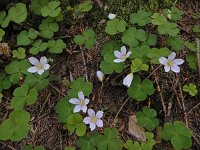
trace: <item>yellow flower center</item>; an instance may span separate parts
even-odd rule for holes
[[[42,70],[43,68],[43,66],[40,62],[37,66],[38,69]]]
[[[122,55],[121,59],[124,60],[126,59],[126,55]]]
[[[85,104],[84,100],[80,100],[80,101],[79,105],[82,106],[86,105]]]
[[[91,117],[91,122],[96,123],[98,119],[96,116],[92,116],[94,117]]]
[[[168,61],[167,64],[170,68],[173,64],[173,61]]]

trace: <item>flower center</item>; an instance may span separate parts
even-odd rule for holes
[[[167,64],[170,68],[173,64],[173,61],[168,61]]]
[[[92,116],[94,117],[91,117],[91,122],[96,123],[98,119],[96,116]]]
[[[43,69],[43,66],[40,62],[37,66],[38,69],[41,70]]]
[[[85,104],[85,101],[84,100],[80,100],[80,101],[79,105],[82,106],[86,105]]]
[[[122,55],[121,59],[124,60],[126,59],[126,55]]]

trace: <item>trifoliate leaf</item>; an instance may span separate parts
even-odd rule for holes
[[[188,84],[190,85],[184,85],[183,87],[183,91],[188,92],[190,92],[188,93],[192,96],[195,96],[198,92],[195,84],[191,83]]]
[[[146,10],[140,10],[136,13],[134,13],[130,15],[130,23],[135,24],[137,23],[139,26],[144,26],[149,23],[151,22],[151,17],[150,19],[151,13],[149,12],[144,11]]]
[[[179,51],[184,49],[184,43],[183,39],[179,36],[175,36],[173,37],[168,37],[166,40],[167,45],[171,46],[175,51]]]

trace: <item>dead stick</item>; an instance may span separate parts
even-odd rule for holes
[[[199,103],[189,110],[187,113],[188,115],[190,113],[200,105],[200,101]]]

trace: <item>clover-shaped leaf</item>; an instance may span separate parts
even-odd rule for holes
[[[157,41],[157,36],[154,34],[148,34],[146,41],[144,41],[144,45],[148,45],[151,46],[156,45]]]
[[[183,91],[188,92],[190,92],[188,93],[192,96],[195,96],[198,92],[195,84],[191,83],[188,84],[190,85],[184,85],[183,87]]]
[[[8,14],[13,22],[20,23],[25,21],[27,17],[27,9],[25,4],[21,3],[17,3],[16,6],[10,8],[8,12]]]
[[[172,123],[166,123],[165,122],[164,127],[161,133],[161,136],[164,140],[169,141],[170,139],[171,143],[176,150],[185,149],[187,149],[191,147],[192,146],[192,142],[191,137],[192,135],[190,130],[185,126],[183,122],[179,121],[175,121],[172,125]]]
[[[10,63],[10,64],[5,67],[5,71],[9,74],[11,75],[10,78],[11,83],[15,83],[15,84],[19,82],[21,77],[22,78],[24,77],[22,76],[29,74],[27,71],[27,70],[30,66],[30,62],[29,64],[28,60],[24,59],[26,60],[17,61],[15,60]]]
[[[169,56],[170,52],[171,53],[168,48],[164,47],[159,49],[158,48],[154,48],[150,49],[149,54],[148,52],[147,57],[151,59],[150,62],[154,64],[160,64],[159,59],[161,57],[165,57]]]
[[[188,61],[189,66],[191,69],[196,70],[197,68],[197,58],[195,53],[194,52],[192,53],[187,54],[186,59],[187,63]]]
[[[67,123],[67,121],[69,117],[69,116],[73,114],[73,110],[74,106],[73,105],[69,103],[69,100],[70,98],[65,97],[59,100],[59,101],[56,105],[55,109],[57,114],[58,114],[58,118],[59,122],[63,123]]]
[[[95,33],[92,29],[87,29],[81,34],[83,35],[76,35],[74,38],[75,43],[79,45],[85,45],[85,47],[89,49],[90,47],[91,49],[96,42]]]
[[[0,92],[4,89],[9,89],[11,86],[11,84],[9,76],[4,75],[6,74],[0,73]]]
[[[200,25],[196,25],[192,28],[193,32],[198,33],[200,33]]]
[[[32,28],[31,27],[28,31],[24,30],[20,32],[20,33],[17,37],[17,45],[21,45],[26,46],[32,43],[34,39],[36,39],[38,35],[38,32]]]
[[[7,140],[9,139],[13,141],[19,141],[26,137],[28,135],[29,129],[29,124],[28,124],[30,120],[30,114],[27,112],[23,110],[16,110],[12,111],[9,117],[9,119],[4,120],[2,124],[1,122],[0,129],[0,140]]]
[[[96,146],[97,140],[96,142],[98,135],[95,133],[93,133],[89,136],[84,136],[79,138],[77,143],[78,147],[82,150],[96,150]]]
[[[21,47],[20,46],[17,50],[13,50],[12,52],[13,56],[13,58],[24,59],[26,55],[25,53],[25,49]]]
[[[48,45],[46,42],[42,42],[42,40],[38,40],[36,41],[31,45],[34,46],[29,49],[29,53],[33,54],[34,55],[38,54],[39,52],[43,52],[47,49]]]
[[[46,18],[45,21],[44,19],[40,25],[39,24],[40,33],[43,38],[49,39],[53,37],[55,32],[57,32],[59,29],[59,27],[57,23],[55,22],[49,22]]]
[[[50,0],[32,0],[31,3],[30,7],[33,12],[37,15],[41,15],[42,13],[41,14],[41,10],[44,6],[48,5],[49,1]]]
[[[66,48],[66,44],[64,43],[62,39],[57,39],[59,40],[49,40],[48,43],[49,52],[52,53],[58,53],[56,54],[61,53],[62,53],[63,49]]]
[[[192,51],[196,51],[196,47],[194,42],[185,41],[184,44],[186,47]]]
[[[166,23],[167,22],[166,18],[158,13],[154,13],[151,17],[152,17],[152,20],[151,21],[153,25],[161,25]]]
[[[141,82],[141,78],[137,76],[134,76],[131,86],[128,89],[128,95],[134,99],[136,99],[138,101],[142,101],[146,99],[147,97],[147,95],[152,95],[154,93],[154,89],[152,81],[148,79],[146,79],[142,81]]]
[[[184,43],[183,39],[179,36],[175,36],[173,37],[168,37],[166,40],[167,45],[171,46],[175,51],[183,50],[184,48]]]
[[[5,31],[2,29],[0,29],[0,40],[1,42],[4,35],[5,35]]]
[[[49,2],[47,6],[44,6],[41,10],[42,16],[45,17],[49,16],[50,17],[56,17],[60,14],[61,10],[61,7],[59,7],[60,3],[59,1],[53,1]]]
[[[114,128],[105,128],[103,135],[99,135],[97,138],[97,146],[99,150],[101,149],[102,150],[121,150],[122,146],[122,142],[118,137],[118,130]]]
[[[22,86],[15,89],[13,93],[13,97],[14,96],[11,101],[11,105],[13,109],[14,108],[16,110],[23,109],[24,105],[26,104],[31,105],[35,103],[37,99],[38,94],[37,90],[33,88],[31,89],[29,89],[28,85],[22,85]]]
[[[150,49],[150,47],[146,45],[142,45],[141,47],[138,46],[130,49],[130,50],[132,53],[130,56],[130,58],[139,58],[144,62],[148,61],[147,60],[147,54],[149,53]]]
[[[1,26],[6,16],[6,12],[4,11],[0,11],[0,24]]]
[[[155,117],[157,116],[157,112],[153,109],[147,107],[143,107],[143,111],[138,111],[136,114],[137,119],[140,126],[143,127],[149,131],[153,131],[159,124],[159,120],[156,118]]]
[[[81,13],[87,12],[91,10],[92,8],[92,6],[93,2],[89,0],[86,1],[80,4],[75,7],[75,12],[76,14]]]
[[[82,116],[79,114],[73,114],[69,116],[67,120],[67,124],[65,125],[70,132],[70,134],[74,133],[74,130],[78,136],[83,136],[86,132],[86,127],[85,123],[82,122],[83,120]]]
[[[134,13],[130,15],[130,21],[132,24],[136,24],[136,23],[140,26],[144,26],[149,23],[151,22],[151,17],[150,19],[151,13],[144,10],[140,10],[136,13]]]
[[[112,20],[110,20],[108,21],[105,29],[105,32],[111,35],[114,35],[118,33],[119,32],[124,32],[126,28],[126,22],[122,21],[124,20],[118,20],[120,19],[116,18]]]
[[[133,60],[131,66],[131,72],[136,73],[134,72],[144,71],[148,71],[149,67],[147,64],[143,64],[142,60],[139,58],[137,58]]]
[[[172,23],[166,22],[158,26],[158,30],[161,35],[166,34],[170,35],[171,36],[175,36],[179,33],[179,29],[177,28],[177,24],[176,23]]]
[[[178,9],[176,6],[172,6],[171,9],[172,10],[166,9],[163,10],[163,14],[171,20],[173,21],[177,21],[182,19],[182,17],[183,11]]]

